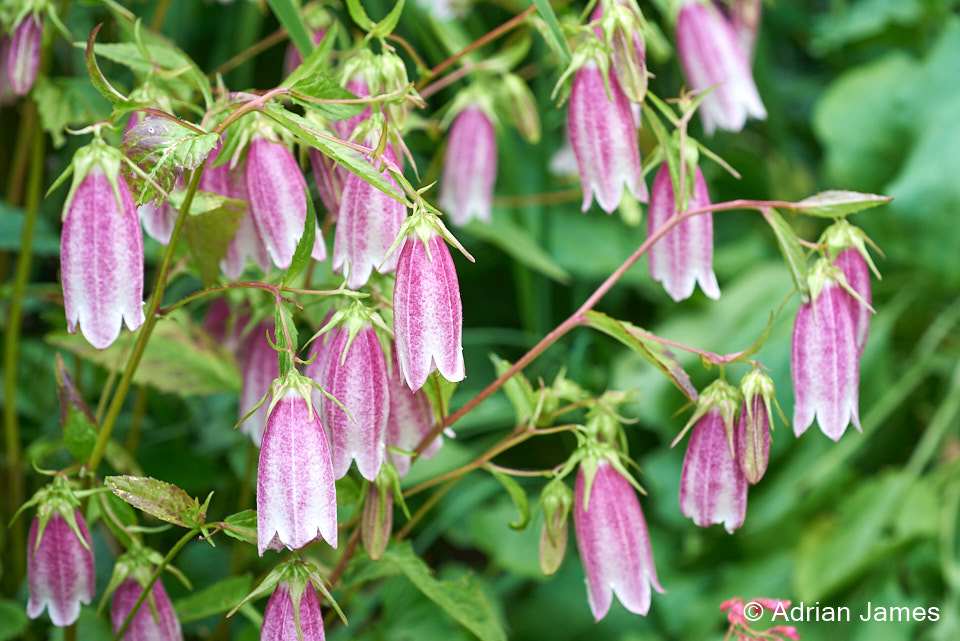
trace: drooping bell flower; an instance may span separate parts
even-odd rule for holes
[[[753,58],[757,34],[760,26],[762,9],[762,0],[734,0],[730,5],[730,21],[737,36],[742,49],[749,58]]]
[[[764,120],[767,116],[753,78],[749,58],[731,24],[713,3],[696,0],[684,0],[677,21],[677,48],[687,81],[692,89],[698,92],[710,91],[699,108],[705,131],[708,135],[719,129],[735,132],[742,130],[748,117]]]
[[[32,12],[28,12],[13,29],[5,60],[7,81],[14,94],[21,96],[26,95],[34,85],[38,73],[43,26],[39,16]]]
[[[850,224],[845,219],[841,219],[826,229],[819,242],[827,247],[828,255],[833,258],[833,265],[840,269],[848,286],[852,292],[847,292],[847,299],[858,349],[858,355],[862,355],[869,333],[870,318],[872,314],[872,290],[870,274],[872,271],[879,279],[880,275],[867,249],[867,244],[872,242],[861,229]]]
[[[648,195],[642,172],[636,126],[629,101],[620,86],[615,74],[608,74],[593,60],[587,62],[574,73],[567,116],[567,133],[576,158],[583,192],[582,211],[587,211],[594,197],[605,212],[612,213],[619,206],[625,186],[640,202],[647,202]]]
[[[116,339],[124,322],[132,332],[144,322],[143,299],[143,241],[135,205],[124,177],[120,172],[120,153],[98,139],[75,153],[73,164],[73,183],[64,205],[63,226],[60,243],[61,277],[68,330],[72,333],[79,329],[90,344],[99,350],[109,347]]]
[[[405,204],[386,194],[351,172],[347,174],[341,198],[335,235],[332,266],[334,271],[345,275],[349,289],[358,289],[365,285],[374,269],[381,273],[391,273],[396,267],[398,256],[396,252],[388,253],[399,233],[406,216]],[[396,188],[396,183],[386,169],[381,173],[384,180]],[[385,158],[396,165],[396,159],[389,146],[385,152]]]
[[[732,533],[742,525],[746,515],[748,482],[735,456],[734,433],[734,417],[739,403],[737,390],[722,380],[717,380],[700,394],[696,411],[690,422],[693,426],[683,463],[680,484],[680,505],[682,513],[700,527],[708,527],[714,524],[723,524],[728,533]]]
[[[708,298],[717,299],[721,295],[713,268],[713,236],[712,213],[706,213],[689,217],[672,228],[650,248],[648,253],[650,272],[654,280],[661,282],[672,299],[678,302],[692,296],[696,283]],[[665,164],[659,170],[654,181],[648,217],[648,236],[664,225],[673,217],[679,215],[670,174]],[[687,184],[693,180],[692,194],[687,200],[687,211],[707,206],[711,203],[706,183],[698,167],[694,176],[687,175]]]
[[[266,606],[260,634],[260,641],[325,641],[324,624],[319,600],[311,581],[306,581],[300,587],[284,582],[277,585]]]
[[[256,227],[274,265],[282,269],[289,267],[298,242],[303,232],[307,211],[307,185],[294,156],[284,144],[256,136],[249,144],[245,171],[247,194],[251,214]],[[325,246],[318,232],[312,256],[317,260],[325,259]]]
[[[605,13],[603,3],[598,3],[591,16],[591,20],[597,23],[598,36],[605,40],[611,52],[611,64],[621,88],[629,100],[634,103],[642,103],[646,94],[648,83],[648,75],[646,67],[646,50],[643,34],[644,23],[641,13],[634,0],[617,0],[609,5],[609,10]]]
[[[242,377],[242,387],[239,405],[239,418],[248,417],[241,425],[241,429],[259,447],[262,441],[267,419],[267,411],[270,405],[270,397],[254,411],[253,409],[270,391],[273,381],[280,376],[277,351],[270,345],[268,333],[272,334],[272,324],[264,322],[253,328],[244,343],[240,354]],[[251,410],[255,412],[247,417]]]
[[[588,457],[581,464],[576,481],[574,508],[574,522],[578,548],[587,580],[588,601],[595,620],[602,620],[609,610],[614,593],[627,610],[636,614],[647,615],[651,600],[651,587],[659,592],[663,592],[657,576],[646,523],[634,488],[608,457]]]
[[[423,389],[413,392],[403,381],[394,350],[394,359],[388,376],[389,396],[390,403],[387,424],[386,440],[388,445],[408,452],[413,451],[430,432],[434,425],[434,416],[428,399]],[[411,456],[397,452],[388,451],[389,457],[399,476],[403,477],[408,473],[411,466]],[[437,452],[442,444],[442,436],[437,436],[421,454],[421,458],[430,458]]]
[[[168,244],[175,224],[178,213],[167,201],[162,202],[151,202],[145,203],[137,208],[138,213],[146,233],[163,245]]]
[[[150,594],[136,612],[122,639],[126,641],[182,641],[183,637],[180,623],[172,604],[163,585],[162,580],[158,579],[151,588]],[[113,594],[111,609],[111,622],[114,633],[118,633],[121,627],[142,593],[143,589],[138,581],[129,577],[119,585]]]
[[[443,224],[415,212],[406,225],[408,232],[401,248],[397,268],[393,299],[395,346],[400,371],[408,387],[414,391],[419,390],[435,369],[450,382],[462,381],[465,375],[462,347],[462,310],[458,279],[452,258],[441,234],[447,230],[435,227]]]
[[[475,219],[487,222],[491,219],[493,191],[497,172],[497,144],[493,123],[483,107],[473,104],[458,113],[454,119],[449,133],[440,190],[439,204],[457,225],[464,225]]]
[[[322,368],[320,386],[338,402],[324,397],[322,401],[323,420],[330,438],[334,478],[340,478],[346,475],[354,459],[363,478],[372,481],[376,479],[384,459],[389,397],[385,357],[372,321],[373,313],[359,302],[343,312],[343,322],[332,329],[325,347],[325,363]]]
[[[69,626],[77,620],[81,605],[91,604],[95,593],[95,581],[93,543],[84,518],[79,508],[79,500],[75,497],[68,481],[63,477],[57,476],[53,483],[39,491],[29,503],[37,505],[37,516],[32,520],[27,543],[27,565],[29,596],[26,612],[30,618],[38,618],[46,608],[53,624],[59,627]]]
[[[743,399],[735,436],[735,452],[737,461],[749,484],[756,484],[763,476],[768,466],[772,425],[773,427],[772,406],[776,401],[773,382],[761,369],[757,368],[746,375],[740,383],[740,391]]]
[[[303,63],[303,58],[299,50],[292,41],[286,48],[283,66],[284,77],[288,76]],[[325,36],[326,30],[321,28],[313,30],[312,35],[312,41],[314,45],[319,45]]]
[[[554,574],[559,568],[565,556],[568,539],[568,528],[567,521],[573,502],[573,494],[565,483],[559,479],[555,479],[545,486],[541,496],[541,502],[544,520],[539,545],[539,560],[541,571],[548,576]]]
[[[298,549],[320,537],[333,547],[337,546],[337,522],[335,485],[328,441],[311,398],[312,386],[309,380],[292,369],[285,377],[275,381],[271,391],[272,398],[259,456],[257,491],[258,550],[261,557],[266,549]]]
[[[269,271],[271,262],[269,254],[261,236],[250,208],[247,193],[244,166],[230,170],[227,164],[220,167],[208,166],[201,178],[201,183],[211,174],[207,190],[232,198],[247,202],[247,208],[228,247],[225,257],[221,260],[220,268],[229,279],[237,279],[242,275],[248,263],[252,262],[264,272]]]
[[[810,300],[801,304],[796,317],[793,331],[791,365],[795,399],[793,421],[794,431],[797,436],[801,436],[816,418],[822,432],[836,442],[841,438],[850,422],[859,430],[859,358],[853,318],[850,312],[850,295],[840,284],[841,272],[824,259],[819,261],[809,276]]]

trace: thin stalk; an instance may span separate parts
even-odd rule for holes
[[[143,356],[147,344],[156,324],[160,317],[157,312],[161,304],[177,243],[197,190],[202,173],[205,165],[200,165],[191,175],[183,203],[167,246],[163,255],[155,287],[148,304],[144,323],[140,329],[132,351],[99,430],[96,443],[88,461],[87,466],[90,472],[95,472],[103,456],[130,387],[137,368]]]
[[[461,477],[446,481],[445,483],[432,494],[425,501],[397,533],[394,538],[398,541],[401,541],[407,537],[413,529],[426,515],[459,481]]]
[[[20,437],[16,403],[18,376],[19,347],[22,318],[23,301],[29,278],[32,259],[34,230],[39,208],[43,175],[44,137],[36,130],[32,136],[32,147],[24,217],[13,287],[11,294],[4,344],[4,434],[8,480],[6,493],[9,501],[10,515],[16,511],[23,500],[23,485]],[[22,552],[24,548],[22,520],[10,525],[10,539],[8,543],[16,551],[9,578],[17,582],[22,575],[24,563]]]
[[[197,529],[193,529],[188,532],[169,550],[167,554],[156,568],[130,611],[127,615],[115,636],[118,641],[122,639],[132,622],[134,617],[139,609],[150,593],[152,588],[166,567],[177,555],[186,544],[199,535],[200,531]]]

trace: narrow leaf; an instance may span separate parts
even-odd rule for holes
[[[850,214],[889,203],[892,199],[891,197],[843,190],[830,190],[809,197],[793,205],[792,211],[813,216],[835,218],[844,217]]]
[[[255,510],[249,509],[228,516],[222,523],[224,533],[232,538],[254,545],[257,545],[257,514]]]
[[[290,285],[298,275],[305,270],[311,258],[311,254],[316,238],[316,212],[308,189],[305,194],[307,207],[303,232],[294,252],[291,263],[286,272],[282,281],[282,285]]]
[[[563,66],[569,65],[571,59],[571,55],[560,24],[549,0],[531,0],[536,7],[538,12],[547,24],[548,28],[553,40],[553,47],[561,56],[561,62]]]
[[[528,421],[535,411],[537,403],[537,397],[531,384],[522,372],[518,372],[503,385],[503,389],[515,412],[517,424],[522,424]],[[503,375],[512,365],[509,361],[501,358],[495,354],[491,354],[490,357],[498,377]]]
[[[493,220],[486,222],[473,221],[465,228],[469,233],[482,239],[496,246],[516,260],[533,270],[561,283],[567,283],[570,279],[569,273],[554,260],[546,250],[539,246],[526,230],[509,220],[504,216],[494,215]]]
[[[509,523],[511,528],[517,530],[524,530],[530,521],[530,512],[529,501],[525,491],[512,477],[499,471],[488,465],[484,468],[495,477],[507,491],[511,498],[518,512],[518,517],[516,521]]]
[[[767,209],[762,213],[775,235],[780,249],[790,271],[792,277],[797,288],[805,298],[809,295],[807,276],[808,269],[806,255],[792,226],[774,209]]]
[[[292,0],[266,0],[275,16],[287,31],[292,41],[304,58],[308,57],[314,47],[312,39],[298,8],[298,4]]]

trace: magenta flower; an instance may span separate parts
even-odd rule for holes
[[[239,418],[245,417],[270,390],[272,382],[279,377],[278,355],[268,340],[268,333],[272,333],[272,323],[265,322],[255,327],[247,337],[240,352],[242,379],[242,389],[239,404]],[[241,430],[251,438],[255,445],[261,445],[271,399],[269,397],[241,426]]]
[[[374,269],[381,273],[391,273],[396,267],[398,257],[396,252],[388,253],[397,236],[406,217],[406,206],[373,186],[355,174],[348,173],[344,185],[335,234],[332,266],[334,271],[345,275],[349,289],[358,289],[365,285]],[[385,180],[395,187],[395,182],[386,169],[382,174]],[[397,162],[389,148],[385,154],[393,163]]]
[[[669,296],[678,302],[690,297],[697,283],[708,298],[717,299],[720,295],[719,287],[713,269],[713,236],[712,213],[705,213],[688,218],[675,226],[654,244],[648,252],[650,272],[654,280],[662,283]],[[648,234],[652,234],[674,217],[678,215],[671,176],[665,164],[659,170],[654,181],[648,220]],[[710,197],[702,173],[698,167],[695,177],[687,176],[687,181],[694,180],[692,196],[688,198],[687,211],[710,205]]]
[[[267,549],[299,549],[321,536],[334,548],[337,544],[337,521],[335,487],[329,445],[318,416],[310,400],[311,386],[308,380],[292,371],[285,380],[277,380],[272,391],[273,397],[259,456],[257,492],[258,548],[260,556]]]
[[[853,319],[850,312],[850,297],[836,281],[840,271],[821,260],[810,277],[810,301],[800,304],[795,321],[793,335],[791,366],[795,397],[793,425],[796,436],[801,436],[816,418],[823,433],[836,442],[840,439],[851,421],[860,430],[858,406],[859,376],[859,360]]]
[[[82,514],[78,509],[72,508],[74,524],[70,524],[59,511],[54,511],[43,526],[40,518],[34,518],[29,532],[27,548],[27,564],[29,595],[27,613],[30,618],[38,618],[46,608],[54,625],[60,627],[69,626],[77,620],[81,605],[91,604],[95,593],[94,557],[91,537]]]
[[[460,112],[454,120],[449,133],[440,192],[440,205],[457,225],[464,225],[474,219],[488,222],[491,218],[493,192],[497,171],[497,144],[493,124],[484,110],[472,104]]]
[[[161,580],[157,580],[152,587],[149,597],[136,612],[129,627],[123,637],[123,641],[182,641],[183,637],[179,621]],[[123,623],[142,593],[143,589],[136,579],[126,579],[117,588],[113,595],[111,607],[111,621],[114,632],[118,632]]]
[[[766,112],[755,85],[748,56],[731,24],[713,3],[696,0],[684,0],[677,21],[677,49],[687,80],[692,89],[698,92],[710,91],[701,104],[700,111],[705,131],[709,136],[716,128],[736,132],[741,131],[748,117],[765,120]]]
[[[591,471],[585,471],[585,464],[581,464],[576,481],[574,512],[574,523],[578,548],[587,579],[588,600],[594,618],[598,621],[604,618],[610,607],[614,593],[628,611],[646,616],[651,602],[651,586],[659,592],[663,592],[657,576],[646,524],[637,496],[630,482],[620,474],[608,460],[601,458],[595,464],[592,481],[588,477]]]
[[[434,423],[433,413],[428,399],[422,389],[415,392],[410,390],[402,379],[398,365],[395,358],[388,377],[389,393],[389,408],[386,437],[387,444],[406,451],[413,451],[424,437],[432,430]],[[390,459],[400,477],[405,476],[409,471],[411,464],[410,456],[389,451]],[[442,436],[437,436],[422,453],[421,458],[430,458],[438,451],[442,443]]]
[[[253,221],[274,265],[282,269],[289,267],[298,242],[302,234],[307,211],[307,186],[296,160],[290,151],[285,145],[262,138],[255,138],[249,145],[245,171],[247,194]],[[318,233],[313,253],[314,259],[321,260],[325,259],[325,249],[322,239]]]
[[[840,252],[834,260],[834,265],[841,270],[847,283],[860,297],[862,301],[858,300],[845,291],[847,304],[853,323],[853,329],[856,342],[858,355],[862,354],[868,337],[872,302],[872,291],[869,267],[862,254],[855,248],[851,247]]]
[[[83,177],[75,176],[74,189],[67,200],[60,244],[61,258],[61,277],[68,330],[74,333],[78,327],[89,343],[97,349],[109,347],[118,337],[123,321],[132,332],[144,322],[143,301],[143,241],[135,206],[125,179],[118,171],[109,177],[97,163]]]
[[[582,210],[587,212],[594,197],[605,212],[610,213],[619,207],[625,185],[640,202],[647,202],[648,195],[642,172],[637,136],[637,129],[628,99],[620,87],[615,75],[608,75],[609,95],[605,86],[603,72],[591,61],[575,72],[567,115],[567,133],[577,161],[583,194]]]
[[[298,595],[294,594],[296,589],[285,582],[278,584],[267,604],[260,634],[260,641],[325,641],[324,628],[319,599],[311,582],[308,580],[303,583],[302,592]]]
[[[393,298],[395,343],[400,372],[409,388],[414,391],[421,388],[432,371],[438,370],[443,377],[452,382],[462,381],[465,376],[462,348],[462,311],[458,280],[454,264],[444,240],[429,230],[424,238],[417,232],[406,238],[400,252]]]
[[[342,404],[343,408],[325,397],[322,402],[323,420],[330,436],[334,477],[341,478],[348,473],[352,460],[356,460],[361,475],[372,482],[376,478],[384,459],[389,394],[387,386],[386,364],[377,334],[368,321],[357,320],[357,326],[352,326],[352,318],[347,325],[333,328],[325,348],[325,363],[322,369],[320,385]]]
[[[694,416],[695,422],[684,458],[680,483],[680,502],[681,512],[701,528],[722,523],[730,534],[742,525],[746,516],[748,483],[735,456],[733,440],[733,417],[737,407],[737,390],[719,379],[703,392],[698,402],[698,409]]]
[[[144,229],[148,235],[163,245],[168,244],[178,215],[177,211],[167,201],[161,202],[149,202],[139,206],[137,211]]]
[[[38,16],[31,12],[24,16],[14,28],[5,57],[7,81],[14,94],[21,96],[26,95],[34,85],[38,73],[43,26]]]

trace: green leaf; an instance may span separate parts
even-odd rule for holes
[[[145,350],[142,361],[133,378],[133,383],[150,385],[161,391],[187,397],[225,392],[237,392],[240,388],[240,376],[235,362],[225,347],[213,343],[204,330],[193,322],[186,314],[174,313],[158,322]],[[137,333],[124,332],[107,350],[96,350],[78,333],[55,332],[46,337],[47,342],[115,372],[122,371]]]
[[[247,595],[252,585],[252,575],[245,575],[228,577],[205,588],[175,601],[173,605],[181,623],[186,623],[229,611],[241,601]]]
[[[223,532],[230,537],[253,545],[257,545],[257,514],[255,510],[249,509],[228,516],[223,522]]]
[[[42,126],[50,135],[53,141],[54,147],[62,147],[66,140],[64,133],[67,128],[79,127],[90,123],[108,118],[111,111],[110,103],[104,99],[86,77],[52,78],[42,75],[38,79],[32,93],[36,103]]]
[[[355,95],[343,88],[334,77],[324,71],[317,71],[307,77],[297,81],[291,88],[294,93],[292,95],[295,100],[317,114],[329,120],[341,120],[349,118],[363,111],[365,107],[361,104],[334,104],[317,102],[307,98],[312,98],[316,100],[333,100],[356,99]]]
[[[229,198],[218,194],[199,191],[194,196],[189,214],[185,220],[183,232],[191,255],[205,285],[210,286],[218,281],[220,270],[220,263],[226,255],[230,244],[244,216],[250,215],[246,210],[246,201]],[[178,209],[182,206],[182,193],[176,192],[170,199]]]
[[[95,46],[95,39],[102,25],[102,22],[92,29],[85,45],[85,59],[89,77],[92,84],[102,96],[115,106],[123,108],[131,105],[130,100],[111,85],[100,69],[96,59]]]
[[[371,33],[375,37],[385,38],[392,33],[396,26],[402,13],[405,4],[405,0],[397,0],[388,14],[376,24]]]
[[[294,87],[299,82],[309,79],[317,73],[329,75],[330,59],[338,33],[338,23],[333,23],[319,43],[312,50],[307,56],[303,57],[303,61],[284,81],[280,86],[287,87]]]
[[[553,41],[552,46],[561,55],[561,63],[565,66],[570,63],[571,55],[560,24],[549,0],[532,0],[532,4],[536,6],[539,13],[546,22]]]
[[[428,378],[422,389],[427,396],[433,409],[436,420],[443,421],[449,413],[449,402],[458,385],[457,383],[451,382],[446,379],[435,370]]]
[[[109,476],[104,479],[105,486],[109,488],[113,494],[140,510],[160,520],[187,528],[193,528],[205,522],[205,511],[198,501],[176,485],[148,477],[124,476]]]
[[[67,450],[76,461],[81,462],[88,460],[89,456],[92,451],[97,439],[97,430],[88,418],[80,411],[71,408],[68,412],[63,434],[64,445]]]
[[[347,8],[352,20],[362,29],[368,32],[372,30],[376,23],[367,15],[365,10],[359,0],[347,0]]]
[[[531,514],[530,512],[529,501],[525,491],[512,477],[499,471],[488,465],[484,468],[493,475],[507,491],[511,498],[517,511],[518,515],[517,519],[509,524],[512,529],[517,530],[524,530],[529,523]]]
[[[368,579],[402,574],[425,596],[438,606],[453,619],[483,641],[506,641],[507,637],[497,614],[481,587],[471,575],[465,575],[455,580],[442,581],[435,578],[430,569],[414,552],[409,542],[393,543],[377,563],[368,566]]]
[[[537,395],[529,381],[521,371],[514,375],[503,385],[503,389],[515,412],[517,424],[523,424],[531,418],[537,406]],[[491,354],[490,358],[495,368],[497,377],[501,376],[511,367],[511,363],[495,354]]]
[[[671,352],[660,343],[650,338],[650,334],[644,330],[628,322],[618,320],[596,311],[588,311],[586,315],[587,325],[619,341],[630,348],[656,367],[685,395],[691,400],[696,400],[698,396],[696,389],[692,384],[684,369]]]
[[[793,279],[795,285],[805,298],[809,295],[807,276],[808,271],[806,255],[792,226],[774,209],[764,210],[764,216],[776,236],[779,247]]]
[[[850,214],[889,203],[892,199],[891,197],[843,190],[831,190],[816,194],[794,204],[791,210],[803,214],[821,217],[835,218],[844,217]]]
[[[316,238],[316,212],[308,188],[305,195],[307,206],[303,232],[294,252],[291,263],[283,277],[282,285],[291,285],[295,278],[305,270],[309,263]]]
[[[267,0],[269,6],[278,20],[288,32],[290,38],[304,58],[310,54],[314,47],[311,35],[304,22],[299,10],[298,4],[292,0]]]
[[[4,599],[0,601],[0,641],[6,641],[20,637],[25,631],[27,627],[28,621],[27,617],[24,611],[23,605],[11,600]]]
[[[505,216],[499,216],[495,214],[490,222],[472,221],[465,228],[469,233],[496,246],[519,262],[540,273],[561,283],[569,282],[570,274],[562,267],[541,247],[535,241],[526,230],[512,222]]]

